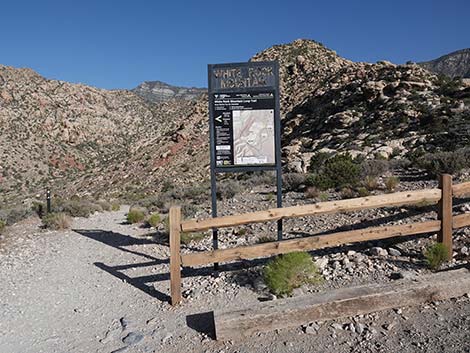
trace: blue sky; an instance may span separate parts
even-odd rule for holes
[[[281,1],[273,0],[203,1],[85,0],[37,1],[5,0],[0,3],[0,64],[18,67],[30,67],[46,77],[73,82],[80,82],[103,88],[132,88],[144,80],[161,80],[175,85],[207,86],[207,63],[247,61],[254,54],[272,45],[290,42],[298,38],[307,38],[319,41],[342,56],[355,61],[389,60],[396,63],[428,60],[458,49],[470,47],[470,0],[464,0],[389,0],[385,1],[375,0],[314,1],[300,0]]]

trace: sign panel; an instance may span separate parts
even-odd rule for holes
[[[274,91],[268,92],[214,94],[213,102],[214,106],[215,144],[215,152],[216,166],[230,166],[257,165],[261,164],[268,165],[275,165],[275,104]]]
[[[211,166],[218,172],[229,171],[241,171],[261,169],[275,169],[280,163],[280,141],[279,98],[278,84],[279,79],[277,62],[254,62],[250,63],[209,65],[209,93],[211,136]]]

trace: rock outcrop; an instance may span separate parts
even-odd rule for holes
[[[424,62],[420,62],[419,65],[435,73],[439,74],[443,74],[448,76],[452,78],[458,77],[465,78],[470,78],[470,48],[467,48],[453,52],[430,61]]]
[[[184,87],[173,86],[163,82],[159,81],[145,81],[131,91],[149,102],[154,103],[159,103],[170,100],[174,99],[183,100],[194,100],[199,98],[208,91],[204,88]]]

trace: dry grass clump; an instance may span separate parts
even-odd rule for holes
[[[71,218],[66,214],[62,212],[58,212],[60,213],[50,213],[46,215],[42,218],[42,222],[46,229],[47,228],[53,230],[60,230],[69,229],[71,225]]]
[[[127,215],[127,222],[132,224],[139,223],[143,222],[144,221],[146,217],[147,211],[145,208],[139,207],[131,207]]]

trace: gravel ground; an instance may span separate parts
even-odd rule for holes
[[[259,268],[267,260],[247,261],[222,266],[219,274],[213,275],[211,268],[183,269],[183,290],[185,298],[182,306],[173,309],[169,304],[169,250],[166,240],[158,231],[125,224],[126,206],[121,211],[96,214],[87,219],[75,218],[70,231],[49,231],[41,229],[39,220],[33,218],[10,227],[0,246],[0,299],[0,352],[176,352],[358,352],[470,352],[470,294],[464,297],[413,308],[400,308],[342,320],[314,323],[301,327],[257,335],[242,342],[219,342],[212,339],[207,312],[220,308],[241,308],[263,299],[272,299],[260,279]],[[428,272],[423,261],[422,250],[433,238],[424,237],[402,242],[392,240],[311,252],[326,279],[322,285],[296,289],[295,296],[354,284],[391,281],[400,276],[417,276]],[[389,217],[389,222],[403,222],[436,217],[431,209],[412,210],[400,208],[359,212],[353,214],[317,217],[308,221],[301,219],[285,222],[289,238],[306,233],[320,233],[339,226],[372,225],[375,217]],[[274,225],[248,227],[248,233],[240,237],[235,229],[221,233],[222,246],[240,245],[253,242],[253,238],[273,233]],[[470,245],[468,228],[455,233],[455,256],[450,266],[468,264],[469,258],[464,249]],[[243,203],[247,209],[260,204],[267,194],[252,193],[244,196]],[[221,210],[242,209],[242,202],[236,198],[223,202]],[[210,244],[210,238],[189,246],[185,249],[206,249]],[[285,203],[300,203],[300,196],[292,193]]]

